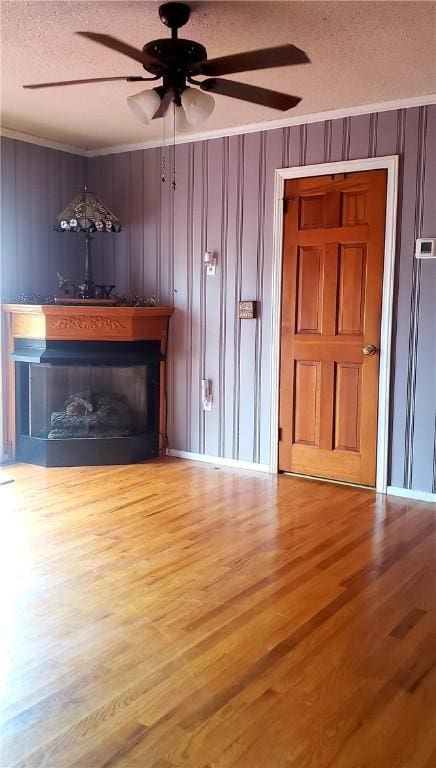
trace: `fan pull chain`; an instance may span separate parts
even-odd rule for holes
[[[176,105],[173,101],[173,147],[172,178],[171,185],[174,192],[176,189]]]
[[[162,149],[161,172],[161,182],[165,184],[166,178],[166,154],[165,149],[166,151],[165,142],[165,115],[163,118],[163,134]]]

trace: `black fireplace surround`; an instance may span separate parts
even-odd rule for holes
[[[159,389],[161,353],[159,341],[71,341],[24,339],[16,339],[12,358],[15,362],[16,410],[16,460],[50,467],[118,464],[133,463],[156,457],[159,452]]]

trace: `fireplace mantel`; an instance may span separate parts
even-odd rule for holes
[[[117,342],[160,341],[161,352],[165,355],[169,320],[174,310],[170,307],[161,306],[145,307],[126,307],[95,305],[78,306],[64,305],[3,304],[2,308],[5,315],[7,342],[4,346],[5,357],[6,383],[5,403],[6,407],[4,454],[13,460],[15,456],[15,364],[11,359],[16,339],[30,339],[52,341],[100,341]],[[160,434],[166,434],[164,392],[165,367],[161,363],[161,385]]]
[[[10,338],[29,338],[53,340],[137,341],[150,340],[160,340],[165,345],[168,320],[174,310],[170,307],[142,307],[84,306],[4,304],[3,309],[8,318],[8,333]]]

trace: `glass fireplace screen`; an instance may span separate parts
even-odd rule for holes
[[[80,438],[106,438],[130,436],[147,432],[149,419],[147,393],[147,365],[137,366],[54,365],[37,363],[29,365],[28,395],[29,399],[29,436],[56,440]]]

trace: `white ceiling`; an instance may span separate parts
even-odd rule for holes
[[[236,75],[236,79],[302,96],[303,100],[296,109],[286,113],[218,96],[214,113],[202,127],[202,131],[223,129],[280,118],[436,93],[436,3],[424,1],[412,2],[322,2],[307,0],[296,2],[192,2],[193,14],[181,34],[204,44],[210,57],[290,42],[305,50],[311,59],[312,64]],[[140,48],[147,40],[166,36],[168,31],[158,20],[158,2],[56,0],[32,2],[2,0],[1,11],[2,72],[1,78],[2,127],[90,150],[162,138],[163,120],[155,120],[148,128],[137,122],[126,105],[126,97],[143,89],[145,85],[132,83],[94,84],[36,91],[23,91],[21,84],[43,81],[136,74],[145,74],[139,64],[74,34],[75,29],[113,34]]]

